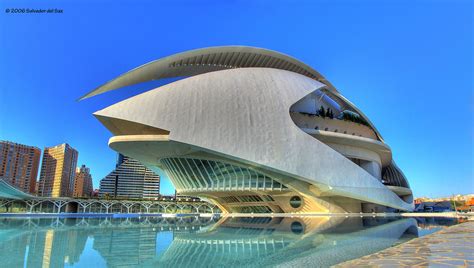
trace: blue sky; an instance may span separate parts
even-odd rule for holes
[[[395,159],[408,178],[416,196],[441,196],[474,192],[473,154],[473,4],[469,0],[392,1],[205,1],[198,4],[193,1],[95,1],[1,1],[0,9],[0,139],[43,147],[67,142],[79,151],[79,164],[90,166],[95,185],[114,168],[116,155],[106,144],[111,135],[91,114],[118,101],[158,86],[161,82],[151,82],[108,93],[80,102],[75,101],[82,95],[126,71],[150,61],[175,53],[202,47],[222,45],[246,45],[268,48],[294,56],[318,70],[371,119],[393,151]],[[55,8],[64,10],[63,14],[14,14],[5,12],[5,8]],[[165,193],[174,192],[166,179],[162,187]]]

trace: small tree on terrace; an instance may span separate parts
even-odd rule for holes
[[[318,111],[318,115],[324,118],[325,116],[325,110],[323,106],[322,105]]]

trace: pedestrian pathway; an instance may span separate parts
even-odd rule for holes
[[[470,221],[465,223],[455,225],[439,231],[433,234],[418,238],[388,249],[350,261],[345,262],[337,265],[334,267],[423,267],[427,266],[434,267],[474,267],[474,222]]]

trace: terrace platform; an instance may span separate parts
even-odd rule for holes
[[[412,240],[394,247],[354,260],[345,262],[337,265],[334,267],[424,267],[428,266],[433,267],[469,267],[474,266],[474,222],[471,221],[455,225],[426,236]]]

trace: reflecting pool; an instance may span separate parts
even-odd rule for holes
[[[218,218],[193,216],[189,217],[165,218],[161,217],[112,218],[0,218],[0,267],[7,267],[236,267],[296,266],[300,261],[311,262],[316,267],[325,267],[372,253],[457,223],[456,219],[438,218],[345,217],[288,217]]]

